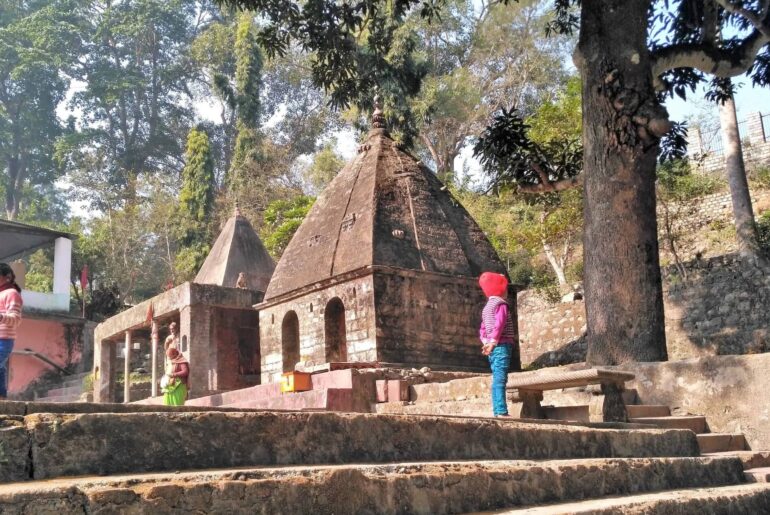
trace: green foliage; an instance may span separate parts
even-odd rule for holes
[[[660,194],[664,200],[681,201],[689,200],[723,190],[725,186],[725,182],[712,176],[693,173],[688,161],[684,159],[665,161],[657,167],[657,177]]]
[[[764,189],[770,189],[770,167],[765,166],[761,166],[754,170],[750,175],[749,179],[757,185],[757,187]]]
[[[279,200],[271,202],[266,209],[264,216],[264,225],[261,232],[263,241],[266,248],[275,259],[279,259],[281,255],[313,205],[315,198],[301,195],[289,200]]]
[[[203,263],[210,249],[212,238],[211,223],[214,198],[214,164],[208,136],[203,130],[193,129],[189,133],[185,158],[185,166],[182,172],[182,187],[179,199],[179,210],[180,248],[175,260],[176,280],[189,280],[193,278]]]
[[[319,193],[325,188],[344,166],[345,162],[341,156],[334,151],[334,147],[331,143],[324,146],[319,152],[314,155],[312,163],[304,174],[311,185],[314,192]]]
[[[197,30],[196,21],[203,12],[191,0],[129,0],[118,2],[96,0],[87,3],[81,32],[88,43],[72,75],[86,87],[74,93],[70,107],[81,113],[79,124],[71,129],[58,145],[57,154],[58,161],[68,169],[79,200],[84,200],[102,212],[140,201],[142,181],[178,170],[183,154],[185,138],[194,118],[190,86],[199,74],[187,52]]]
[[[182,172],[182,187],[180,193],[180,208],[183,218],[196,225],[204,225],[211,215],[214,196],[214,165],[208,136],[204,131],[197,129],[192,129],[188,136],[185,158],[185,166]],[[183,241],[187,242],[198,241],[209,235],[199,233],[200,227],[195,227],[184,236]]]
[[[758,239],[760,246],[766,253],[770,253],[770,211],[767,211],[757,218],[755,222],[758,235]]]
[[[233,189],[241,188],[245,186],[240,175],[241,170],[259,159],[258,155],[260,138],[259,131],[260,104],[259,97],[261,82],[262,56],[257,43],[253,18],[249,12],[243,12],[239,17],[236,29],[235,44],[235,76],[234,87],[218,83],[225,97],[235,109],[237,117],[236,128],[237,133],[228,184]]]
[[[454,164],[456,158],[488,122],[491,114],[501,107],[517,107],[527,114],[537,105],[554,94],[562,84],[564,73],[561,38],[542,38],[543,13],[534,1],[523,1],[509,5],[485,4],[468,0],[451,0],[443,3],[440,19],[424,20],[415,11],[409,19],[423,43],[419,48],[419,56],[427,63],[428,71],[419,94],[411,103],[420,128],[420,144],[417,150],[425,162],[432,164],[440,178],[445,182],[455,179]]]
[[[80,9],[75,1],[55,0],[50,2],[16,2],[0,8],[0,76],[2,80],[2,92],[0,98],[0,180],[5,198],[5,215],[10,219],[17,217],[21,208],[22,199],[32,200],[35,188],[50,186],[61,172],[52,159],[55,141],[64,131],[56,115],[56,109],[65,97],[69,82],[66,78],[81,43],[78,28]]]

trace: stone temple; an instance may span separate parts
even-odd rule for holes
[[[476,280],[483,271],[506,272],[490,242],[465,209],[449,193],[432,171],[397,146],[384,127],[381,111],[376,110],[373,127],[355,158],[347,164],[320,196],[285,251],[266,290],[264,301],[256,306],[259,311],[263,383],[275,381],[284,372],[294,370],[298,362],[308,365],[330,362],[376,362],[393,366],[426,366],[436,369],[484,369],[489,367],[479,353],[478,332],[479,311],[485,302]]]

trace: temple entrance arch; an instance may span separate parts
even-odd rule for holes
[[[288,311],[283,319],[282,326],[282,350],[283,372],[290,372],[294,371],[295,366],[300,360],[299,322],[297,314],[293,311]]]
[[[324,311],[325,333],[325,358],[327,362],[342,362],[347,361],[347,349],[345,319],[345,310],[343,302],[338,298],[334,296],[327,304]]]

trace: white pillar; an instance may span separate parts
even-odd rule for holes
[[[125,356],[124,369],[124,403],[130,403],[130,373],[131,347],[131,331],[125,331],[125,347],[124,352]]]
[[[155,397],[158,396],[158,349],[159,344],[158,323],[153,319],[151,323],[151,397]]]
[[[54,261],[53,294],[66,294],[69,299],[70,289],[71,268],[72,254],[72,242],[69,238],[60,237],[55,240]]]

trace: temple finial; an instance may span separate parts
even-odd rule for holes
[[[382,111],[381,100],[379,93],[374,96],[374,109],[372,115],[372,128],[377,129],[386,129],[386,123],[385,118]]]

